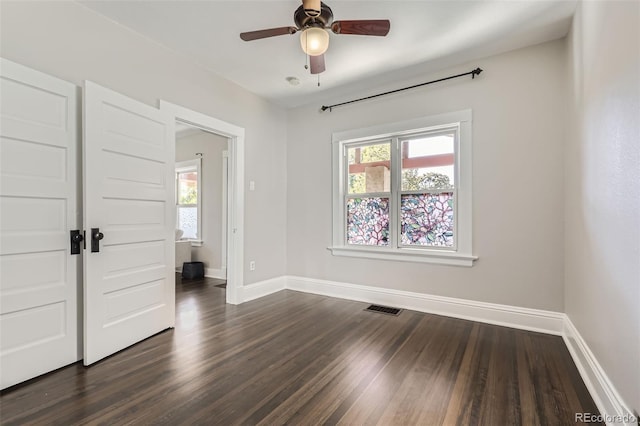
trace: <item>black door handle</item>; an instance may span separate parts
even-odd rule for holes
[[[84,241],[84,237],[82,233],[80,233],[80,230],[72,230],[71,232],[70,230],[70,235],[71,255],[75,255],[80,254],[81,249],[80,244]]]
[[[99,231],[99,228],[92,228],[91,231],[91,252],[98,252],[100,251],[99,242],[104,238],[104,234]]]

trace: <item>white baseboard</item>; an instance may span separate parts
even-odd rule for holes
[[[244,302],[250,301],[285,289],[286,281],[286,277],[283,276],[246,285],[240,288],[240,299]]]
[[[286,276],[286,288],[293,290],[339,298],[379,304],[469,320],[556,335],[562,335],[564,314],[555,312],[482,302],[397,290],[293,276]]]
[[[221,279],[226,279],[226,269],[221,269],[205,268],[205,277]],[[181,273],[182,271],[182,265],[175,267],[176,272]]]
[[[564,323],[563,338],[570,353],[586,386],[601,414],[609,418],[604,419],[608,425],[621,425],[630,426],[638,424],[638,419],[634,417],[631,411],[625,404],[603,369],[582,337],[568,316],[565,314]]]
[[[226,269],[221,269],[205,268],[205,277],[221,279],[226,279]]]

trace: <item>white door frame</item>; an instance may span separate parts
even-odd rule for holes
[[[160,109],[169,113],[174,116],[176,120],[197,128],[229,138],[229,178],[227,187],[229,202],[227,208],[227,275],[226,302],[232,304],[242,304],[241,289],[243,285],[244,243],[244,139],[245,129],[209,116],[160,99],[159,105]]]
[[[227,277],[227,227],[228,204],[229,204],[228,197],[229,192],[228,189],[229,149],[229,141],[227,147],[223,152],[222,159],[222,195],[221,204],[222,206],[220,230],[221,228],[221,270],[225,280]]]

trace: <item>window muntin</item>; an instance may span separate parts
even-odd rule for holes
[[[400,245],[411,247],[427,247],[435,249],[455,249],[456,235],[456,191],[455,187],[456,161],[456,147],[458,143],[458,126],[422,134],[399,138],[401,160],[401,190],[399,195],[400,217]]]
[[[391,158],[391,152],[390,141],[363,144],[358,144],[347,147],[347,171],[348,177],[347,194],[387,193],[390,191],[390,177],[389,172],[391,168],[390,162]]]
[[[406,246],[428,247],[433,248],[455,248],[455,196],[453,192],[443,192],[439,193],[401,194],[401,216],[400,225],[401,245]]]
[[[197,211],[197,207],[177,205],[177,228],[183,231],[182,239],[197,240],[198,238],[198,228]]]
[[[471,266],[477,257],[472,255],[471,138],[471,110],[466,110],[366,128],[333,133],[334,175],[333,245],[329,248],[334,255],[466,266]],[[388,167],[388,188],[383,187],[382,192],[367,192],[365,175],[354,183],[353,174],[364,173],[365,166]],[[389,158],[374,158],[384,164],[363,164],[362,147],[389,142]],[[354,212],[365,210],[361,220],[354,221]],[[354,170],[353,165],[359,165],[360,170]],[[359,157],[355,148],[360,148]],[[390,223],[387,231],[386,219]],[[352,182],[349,188],[349,174]]]
[[[453,188],[455,184],[455,146],[457,142],[457,130],[451,130],[443,133],[439,132],[400,139],[402,154],[402,191],[442,188]]]
[[[344,203],[346,207],[346,245],[388,246],[390,234],[391,168],[391,140],[345,145],[346,186]]]
[[[182,239],[190,240],[197,243],[201,243],[201,176],[200,171],[201,163],[200,159],[195,159],[176,163],[176,228],[183,231]]]
[[[197,206],[198,192],[197,177],[198,173],[194,166],[194,169],[185,171],[177,172],[177,193],[178,205],[187,206]]]
[[[389,246],[389,241],[390,226],[389,217],[389,197],[348,197],[346,202],[347,206],[347,244],[356,245]]]
[[[393,137],[385,141],[345,143],[346,188],[345,195],[346,231],[346,245],[357,245],[428,248],[439,249],[455,249],[455,160],[455,146],[457,142],[457,125],[447,129],[399,137]],[[392,180],[400,181],[400,190],[393,189]],[[393,222],[398,224],[394,233]]]

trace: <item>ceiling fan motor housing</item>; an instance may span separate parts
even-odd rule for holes
[[[321,8],[320,13],[316,16],[310,16],[306,13],[303,4],[295,11],[294,16],[294,21],[297,27],[301,29],[309,27],[326,27],[330,26],[333,21],[333,14],[331,9],[325,4],[321,2]]]
[[[307,15],[311,17],[316,17],[320,15],[321,11],[321,1],[319,0],[304,0],[302,1],[304,10],[306,14]]]

